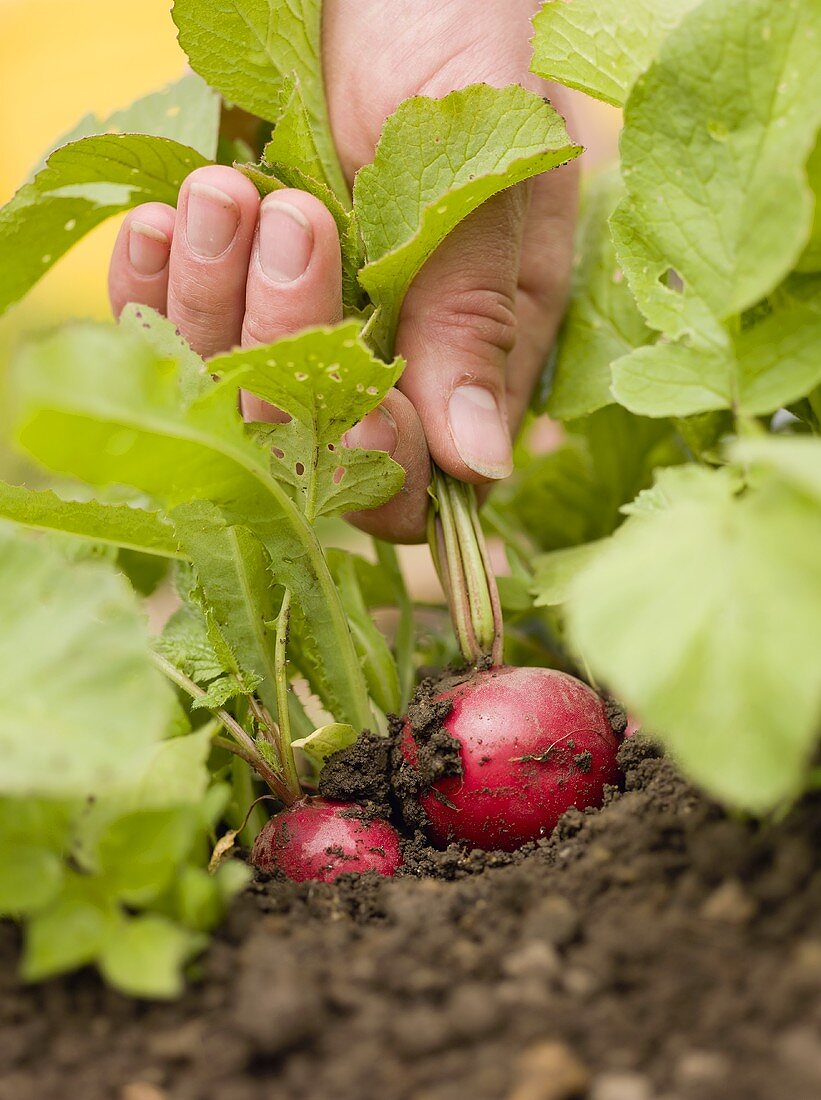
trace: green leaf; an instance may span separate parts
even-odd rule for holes
[[[131,303],[125,307],[119,318],[119,330],[135,335],[161,359],[173,360],[176,366],[179,397],[182,405],[187,408],[198,398],[204,396],[212,387],[212,378],[204,360],[196,354],[181,334],[179,328],[158,312],[144,305]]]
[[[224,708],[226,704],[236,699],[252,695],[262,682],[259,678],[249,674],[242,674],[241,676],[233,675],[222,677],[208,684],[205,695],[194,700],[191,705],[191,710],[214,710]]]
[[[169,558],[181,558],[171,525],[161,513],[124,505],[103,504],[95,501],[76,501],[64,500],[51,490],[32,490],[0,481],[0,516],[26,527],[76,536],[83,539]]]
[[[109,218],[151,200],[175,205],[181,183],[195,169],[209,162],[191,147],[160,137],[108,134],[81,139],[54,152],[32,182],[24,185],[0,212],[0,314],[29,291],[61,256],[92,229]]]
[[[814,197],[814,217],[811,235],[797,266],[800,272],[810,273],[821,272],[821,136],[819,136],[807,164],[807,172],[808,182]]]
[[[282,187],[290,187],[305,191],[322,201],[334,218],[340,241],[343,275],[343,305],[346,316],[365,304],[357,276],[364,259],[361,242],[350,207],[350,199],[347,188],[342,196],[335,194],[333,180],[328,178],[312,132],[309,116],[304,104],[299,86],[292,81],[283,93],[281,110],[274,122],[272,138],[263,151],[262,163],[257,166],[245,166],[241,168],[257,186],[263,197]]]
[[[404,469],[384,452],[341,447],[332,452],[327,449],[318,454],[316,511],[317,517],[343,515],[356,511],[372,509],[393,499],[404,485],[405,475]]]
[[[144,762],[152,745],[162,738],[172,713],[173,695],[150,661],[141,613],[122,578],[100,565],[69,565],[47,545],[0,533],[0,662],[14,691],[6,694],[0,708],[0,792],[27,795],[86,796],[128,779]]]
[[[211,162],[216,156],[222,103],[219,96],[207,83],[194,73],[189,73],[159,92],[146,95],[128,107],[111,115],[102,126],[98,133],[112,133],[148,134],[168,139],[190,147]]]
[[[6,847],[8,840],[4,837],[4,850],[0,851],[0,915],[17,917],[43,909],[57,896],[62,885],[63,865],[58,855],[47,849],[28,844],[17,845]]]
[[[597,540],[592,542],[553,551],[535,557],[533,561],[534,576],[531,590],[535,598],[535,606],[549,607],[561,605],[567,601],[573,581],[600,553],[607,544],[607,540]]]
[[[170,574],[170,561],[166,558],[127,548],[121,548],[116,556],[117,567],[127,578],[134,589],[139,595],[147,597],[153,595]]]
[[[718,410],[675,420],[675,426],[684,444],[692,456],[705,462],[716,463],[721,462],[719,447],[721,440],[733,430],[734,424],[733,417],[729,410]]]
[[[701,346],[723,346],[727,338],[726,328],[699,296],[691,284],[683,282],[678,271],[672,267],[660,243],[651,236],[651,229],[631,202],[625,198],[610,217],[610,229],[618,261],[635,300],[650,326],[662,332],[669,339],[684,337]]]
[[[296,171],[303,177],[309,178],[333,194],[325,178],[325,169],[311,127],[310,119],[298,83],[292,79],[283,85],[279,108],[275,116],[271,117],[273,128],[272,137],[263,150],[263,161],[288,187],[296,185],[295,179],[288,178],[290,173]]]
[[[534,19],[534,53],[531,69],[538,75],[617,106],[623,106],[634,82],[655,58],[664,39],[701,0],[594,0],[549,0]]]
[[[45,465],[96,485],[127,484],[151,495],[168,511],[178,505],[204,499],[219,504],[229,524],[242,523],[260,539],[269,555],[274,580],[291,590],[314,634],[330,681],[334,683],[339,705],[333,716],[365,729],[371,721],[366,688],[341,603],[315,534],[282,485],[269,475],[267,455],[247,437],[237,409],[237,393],[246,378],[239,370],[191,403],[182,401],[179,372],[172,360],[159,357],[141,338],[109,326],[76,325],[29,345],[18,358],[12,390],[18,401],[18,435],[22,445]]]
[[[334,327],[322,327],[306,330],[294,337],[281,340],[271,346],[246,349],[211,359],[208,368],[217,375],[234,374],[238,384],[287,413],[312,432],[320,446],[337,443],[345,433],[379,404],[401,375],[405,361],[397,359],[388,364],[375,357],[360,337],[361,327],[357,321],[349,321]]]
[[[28,844],[47,849],[57,854],[62,854],[68,845],[72,823],[78,805],[75,800],[34,799],[26,796],[18,798],[0,797],[0,835],[4,845],[16,846]]]
[[[358,171],[354,188],[354,207],[368,262],[359,279],[378,310],[368,331],[384,355],[391,354],[400,308],[410,283],[428,258],[455,227],[487,199],[517,183],[569,161],[582,151],[569,140],[562,118],[542,98],[515,85],[500,90],[486,85],[474,85],[436,100],[418,97],[405,101],[386,122],[372,163]]]
[[[311,194],[325,204],[334,219],[339,237],[342,263],[342,282],[343,312],[347,316],[359,311],[364,306],[364,297],[358,281],[358,272],[364,261],[361,242],[353,214],[339,199],[322,179],[307,174],[297,158],[300,150],[292,150],[295,163],[289,164],[280,159],[264,159],[260,164],[241,163],[234,166],[253,182],[262,198],[288,187],[293,187]],[[274,146],[273,142],[266,147],[265,156],[283,158],[285,150]]]
[[[728,468],[712,471],[705,467],[688,464],[677,467],[658,470],[653,485],[639,493],[634,500],[622,507],[621,512],[627,516],[651,516],[669,511],[673,506],[681,504],[701,504],[709,500],[721,506],[728,496],[740,491],[742,484],[735,472]]]
[[[821,9],[815,0],[799,0],[786,6],[778,0],[712,0],[699,6],[664,42],[658,59],[635,85],[627,103],[621,145],[623,175],[629,195],[613,222],[618,231],[617,250],[640,306],[652,324],[675,336],[679,334],[659,305],[660,296],[671,310],[688,310],[684,331],[704,329],[705,320],[691,312],[699,309],[721,320],[738,314],[765,296],[793,267],[810,237],[813,202],[804,171],[821,119],[821,77],[817,46],[821,33]],[[670,268],[676,275],[677,286],[662,288],[656,282]]]
[[[352,629],[356,648],[361,660],[364,674],[372,697],[383,713],[399,713],[401,709],[401,696],[397,665],[386,639],[371,617],[360,584],[356,556],[342,551],[329,552],[329,562],[335,579],[339,587],[341,599]]]
[[[160,916],[150,914],[131,918],[124,918],[114,927],[109,929],[99,960],[100,970],[107,981],[122,992],[132,996],[155,999],[173,999],[183,992],[182,969],[189,958],[201,948],[203,941],[199,935],[187,931]]]
[[[232,499],[253,493],[257,476],[265,477],[264,457],[244,436],[233,393],[220,393],[212,386],[203,398],[187,407],[183,402],[176,363],[156,353],[140,338],[111,326],[77,323],[25,346],[18,357],[11,391],[18,403],[18,435],[23,446],[46,466],[98,486],[130,485],[162,501],[167,509],[196,498]]]
[[[405,363],[400,358],[388,365],[375,357],[361,340],[359,322],[347,322],[336,327],[310,329],[293,338],[280,340],[274,345],[233,352],[209,361],[211,371],[223,375],[293,417],[290,423],[272,426],[263,433],[273,450],[275,475],[297,489],[297,500],[310,522],[322,515],[376,506],[391,498],[402,486],[402,469],[383,453],[349,451],[339,446],[343,435],[379,404],[401,375]]]
[[[177,807],[169,809],[145,809],[126,814],[112,821],[99,838],[96,854],[97,869],[109,896],[131,905],[143,906],[155,899],[168,885],[190,850],[195,836],[196,818],[190,807]]]
[[[342,304],[344,316],[349,316],[360,311],[364,305],[364,298],[359,282],[359,269],[364,262],[360,237],[351,211],[344,207],[328,185],[304,172],[302,168],[285,166],[282,162],[268,163],[264,161],[260,164],[235,164],[238,171],[249,178],[263,199],[287,187],[295,187],[324,202],[336,224],[342,258]]]
[[[581,422],[571,422],[567,442],[557,450],[533,459],[522,469],[517,486],[505,507],[517,527],[523,527],[540,550],[549,551],[592,541],[609,535],[621,522],[620,508],[651,482],[655,467],[680,462],[681,458],[669,424],[635,417],[617,406],[610,406],[596,412]]]
[[[34,916],[27,922],[21,972],[25,980],[31,982],[41,981],[92,963],[96,958],[105,941],[113,915],[89,901],[69,895],[60,898],[55,905]]]
[[[294,747],[303,750],[321,769],[329,756],[355,743],[358,737],[357,731],[349,725],[340,723],[335,723],[319,728],[307,737],[292,741]]]
[[[273,121],[281,115],[283,97],[294,84],[298,86],[307,116],[313,141],[331,188],[343,203],[349,196],[331,134],[322,73],[321,48],[322,0],[232,0],[215,5],[212,0],[174,0],[173,17],[179,31],[179,40],[195,71],[199,73],[229,101],[254,115]]]
[[[505,614],[515,615],[519,613],[530,611],[533,605],[533,601],[527,580],[518,576],[503,576],[497,578],[497,586],[502,609]]]
[[[200,607],[191,602],[186,602],[169,619],[155,645],[156,650],[197,684],[207,684],[234,669],[225,667],[225,662],[219,658],[209,637],[204,615]]]
[[[190,805],[199,806],[207,793],[210,777],[207,766],[214,729],[213,723],[193,733],[165,740],[152,749],[146,765],[139,776],[124,790],[116,794],[116,803],[120,812],[127,811],[170,809]]]
[[[748,437],[734,441],[730,449],[730,457],[735,461],[751,466],[750,480],[756,480],[760,471],[771,474],[776,474],[795,489],[811,497],[821,504],[821,441],[817,438],[798,436],[775,437],[762,435],[761,437]]]
[[[736,497],[732,478],[700,472],[700,489],[694,483],[664,511],[633,517],[574,583],[569,604],[571,638],[594,672],[668,747],[688,774],[710,793],[739,808],[763,813],[797,792],[814,747],[821,710],[821,558],[821,508],[776,481]]]
[[[635,413],[646,416],[689,416],[707,411],[732,408],[744,415],[755,416],[770,413],[806,395],[821,381],[821,357],[817,354],[821,336],[821,314],[806,306],[796,305],[773,313],[743,331],[721,349],[660,342],[654,346],[641,348],[617,361],[613,368],[613,393],[620,403]]]
[[[181,872],[175,881],[172,893],[174,914],[178,920],[188,928],[198,932],[208,932],[220,922],[225,914],[225,902],[217,879],[202,867],[186,866]]]
[[[618,262],[610,235],[608,220],[623,193],[618,175],[612,171],[599,175],[590,185],[586,194],[577,239],[577,254],[572,295],[559,338],[556,366],[546,411],[554,418],[565,420],[584,416],[611,403],[611,363],[647,342],[653,335],[636,305]]]
[[[273,716],[277,714],[275,681],[274,638],[268,625],[278,615],[278,603],[274,598],[269,558],[262,544],[246,527],[229,524],[215,507],[205,502],[177,507],[172,515],[180,542],[193,564],[209,610],[238,664],[227,671],[248,673],[259,683],[262,700]]]

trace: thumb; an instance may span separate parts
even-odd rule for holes
[[[400,317],[396,346],[408,365],[399,387],[416,408],[434,461],[445,471],[464,481],[479,483],[504,478],[512,472],[513,462],[506,396],[507,361],[516,339],[516,297],[522,232],[528,200],[527,186],[520,186],[491,199],[463,221],[424,266],[408,292]]]

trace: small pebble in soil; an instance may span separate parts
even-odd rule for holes
[[[562,1042],[544,1041],[529,1047],[518,1059],[514,1077],[514,1085],[506,1100],[575,1100],[586,1092],[590,1079],[589,1071],[570,1048]]]
[[[503,959],[502,970],[507,976],[517,978],[532,977],[550,979],[557,977],[561,970],[561,960],[555,949],[548,943],[537,940],[530,940],[512,951]]]
[[[590,1091],[589,1100],[653,1100],[653,1092],[650,1081],[644,1075],[628,1072],[612,1072],[599,1075],[595,1080]]]
[[[727,879],[708,896],[701,908],[701,915],[707,920],[734,925],[742,925],[748,923],[756,913],[757,904],[745,891],[738,879]]]
[[[780,1061],[802,1077],[815,1096],[821,1095],[821,1033],[809,1023],[798,1025],[784,1032],[777,1038],[775,1046]]]
[[[531,938],[544,940],[558,948],[563,948],[573,941],[579,931],[580,921],[578,912],[569,901],[558,895],[548,895],[529,912],[523,930],[524,934]]]
[[[697,1089],[717,1084],[727,1077],[729,1069],[726,1057],[718,1051],[700,1050],[696,1049],[687,1052],[681,1056],[676,1064],[674,1072],[674,1078],[677,1084],[686,1090]]]
[[[163,1090],[147,1082],[133,1082],[124,1086],[120,1094],[119,1100],[168,1100],[168,1094]]]

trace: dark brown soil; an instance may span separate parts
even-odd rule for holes
[[[621,750],[627,789],[596,812],[566,814],[555,834],[520,856],[483,856],[413,850],[406,876],[392,880],[341,878],[335,886],[258,883],[243,898],[202,962],[200,979],[176,1005],[138,1004],[112,994],[91,974],[24,989],[14,976],[18,936],[8,925],[0,930],[0,1100],[299,1100],[815,1100],[821,1093],[821,799],[806,802],[783,823],[769,827],[729,820],[692,791],[646,742],[633,739]]]

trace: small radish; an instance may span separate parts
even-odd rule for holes
[[[344,872],[364,873],[370,871],[391,877],[403,863],[398,834],[385,820],[366,818],[362,807],[357,804],[310,798],[298,802],[269,820],[257,836],[251,855],[251,863],[265,872],[280,872],[296,882],[313,881],[331,882]]]
[[[572,676],[552,669],[497,667],[478,673],[433,697],[433,711],[450,708],[446,717],[414,731],[410,717],[405,720],[399,747],[404,761],[419,773],[416,796],[425,813],[427,835],[439,846],[454,841],[485,849],[513,850],[551,832],[566,809],[601,805],[605,785],[615,783],[618,777],[616,757],[619,742],[609,723],[604,703],[594,691]],[[442,764],[443,730],[449,735]]]

